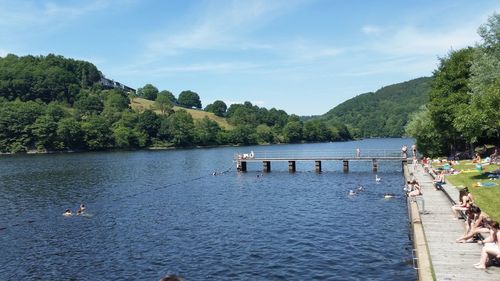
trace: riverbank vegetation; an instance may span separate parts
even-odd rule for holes
[[[259,107],[248,102],[228,106],[222,101],[216,101],[202,110],[202,103],[198,94],[190,90],[183,91],[176,97],[169,91],[159,91],[155,86],[148,84],[134,92],[128,87],[110,80],[103,82],[104,76],[95,66],[88,62],[69,59],[51,54],[47,56],[18,56],[10,54],[0,60],[0,152],[7,153],[34,151],[49,151],[129,149],[168,147],[183,147],[225,145],[246,145],[268,143],[286,143],[340,141],[349,140],[351,136],[346,126],[337,122],[325,120],[314,120],[302,121],[297,115],[289,115],[282,110]]]
[[[459,154],[470,159],[476,147],[481,147],[485,145],[498,146],[500,142],[500,21],[500,15],[494,14],[479,28],[478,32],[482,39],[476,46],[452,51],[445,57],[440,59],[438,68],[434,72],[429,95],[429,102],[413,115],[406,128],[407,135],[415,138],[419,151],[429,156],[434,157],[444,155],[452,157],[458,156],[458,152],[466,152]],[[485,155],[492,151],[483,150]]]
[[[470,191],[473,195],[476,201],[476,204],[494,220],[500,221],[500,209],[497,207],[500,206],[500,180],[488,177],[490,171],[491,172],[500,169],[500,164],[481,165],[481,169],[477,169],[476,164],[471,161],[460,161],[459,164],[453,165],[453,169],[461,172],[457,174],[452,174],[447,176],[447,180],[456,187],[461,188],[468,187]],[[434,165],[436,169],[439,166]],[[458,201],[458,197],[454,199]]]

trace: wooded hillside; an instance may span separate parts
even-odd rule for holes
[[[405,126],[409,119],[410,114],[416,111],[428,101],[428,95],[432,78],[426,77],[416,79],[384,87],[375,92],[371,92],[359,95],[340,104],[319,118],[322,119],[335,120],[346,125],[353,136],[362,138],[369,137],[396,137],[404,135]]]

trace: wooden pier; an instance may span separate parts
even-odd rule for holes
[[[402,168],[407,164],[408,159],[402,156],[400,150],[365,150],[362,154],[352,150],[340,150],[332,151],[325,150],[321,151],[261,151],[246,153],[241,153],[235,154],[234,159],[236,163],[238,172],[246,172],[248,163],[262,162],[262,172],[271,172],[271,162],[288,162],[288,171],[292,173],[296,171],[296,163],[300,161],[305,162],[314,162],[315,172],[322,173],[322,162],[329,161],[342,161],[344,173],[349,171],[349,163],[353,161],[369,161],[374,172],[378,170],[379,161],[400,161],[402,164]]]
[[[420,183],[423,195],[410,203],[410,217],[413,228],[413,235],[415,258],[416,264],[414,265],[418,271],[419,280],[423,281],[432,280],[468,280],[495,281],[500,280],[500,268],[492,265],[485,270],[474,269],[473,264],[480,260],[482,246],[475,243],[455,243],[456,239],[464,234],[464,220],[455,220],[451,208],[452,204],[446,195],[445,192],[458,201],[459,190],[448,182],[443,187],[444,192],[434,190],[432,177],[420,167],[415,170],[409,164],[408,170],[405,175],[408,180],[414,177]]]

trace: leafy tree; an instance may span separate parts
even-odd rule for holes
[[[228,140],[229,139],[231,143],[244,145],[248,145],[257,144],[257,137],[255,133],[255,129],[252,126],[248,125],[239,125],[229,132]]]
[[[32,101],[22,102],[18,100],[11,102],[2,102],[0,108],[0,152],[18,152],[25,151],[34,145],[34,138],[30,126],[32,124],[41,116],[44,110],[44,106]]]
[[[34,137],[35,145],[37,150],[52,149],[61,148],[62,145],[57,141],[57,129],[58,125],[56,121],[50,116],[46,115],[42,115],[36,119],[34,123],[30,126]]]
[[[296,143],[302,141],[303,125],[300,121],[292,121],[287,123],[283,129],[283,135],[287,143]]]
[[[328,141],[332,140],[331,130],[328,128],[324,121],[322,121],[315,119],[317,120],[312,120],[304,123],[303,132],[303,137],[306,141],[311,142],[321,142]]]
[[[175,96],[169,91],[165,90],[164,90],[160,92],[159,91],[158,96],[162,95],[167,97],[171,103],[172,105],[177,104],[177,100]]]
[[[430,100],[428,106],[429,111],[433,125],[441,133],[439,137],[442,143],[447,143],[450,145],[441,154],[448,155],[462,145],[463,140],[460,139],[460,134],[453,124],[462,105],[470,103],[470,89],[468,84],[468,80],[471,74],[470,67],[472,62],[473,52],[473,48],[468,48],[455,51],[451,51],[447,57],[440,59],[440,64],[438,68],[434,73],[434,78],[429,95]]]
[[[90,150],[100,150],[107,149],[112,147],[112,133],[110,125],[105,118],[95,115],[90,115],[86,120],[82,122],[82,129],[84,133],[84,139],[86,147]]]
[[[144,87],[140,88],[137,89],[137,95],[142,98],[154,101],[156,98],[159,92],[157,88],[151,84],[146,84]]]
[[[222,101],[221,100],[217,100],[213,102],[215,103],[210,104],[205,107],[205,111],[214,113],[216,115],[222,117],[225,115],[227,109],[227,105]]]
[[[264,124],[261,124],[257,126],[255,130],[259,142],[264,143],[273,143],[274,141],[274,135],[272,130],[268,125]]]
[[[410,120],[406,126],[405,130],[407,135],[412,137],[416,140],[416,144],[420,151],[426,155],[430,157],[442,156],[442,151],[446,150],[446,143],[442,142],[440,138],[440,133],[433,124],[432,122],[430,113],[426,106],[422,106],[421,110],[411,115]]]
[[[108,90],[102,91],[102,95],[104,96],[104,107],[109,108],[113,108],[119,111],[122,111],[128,109],[130,101],[127,95],[127,94],[120,90],[116,89],[111,89],[113,90]]]
[[[145,110],[145,111],[140,114],[139,114],[136,126],[139,131],[142,131],[146,133],[148,137],[148,142],[147,140],[148,145],[150,143],[152,138],[156,138],[158,134],[158,132],[160,125],[160,119],[153,111],[149,110]]]
[[[156,109],[161,110],[159,111],[163,114],[169,114],[173,113],[173,110],[172,103],[168,96],[163,94],[159,94],[156,99],[154,105]]]
[[[182,107],[190,108],[192,107],[200,109],[202,107],[199,95],[193,91],[187,90],[188,91],[183,91],[179,94],[178,101],[179,105],[184,106]]]
[[[93,115],[101,113],[104,108],[104,105],[102,101],[98,96],[94,95],[83,95],[79,97],[79,99],[75,102],[74,107],[76,108],[79,115]]]
[[[493,14],[486,23],[479,28],[479,33],[483,41],[474,49],[474,59],[471,68],[471,75],[469,80],[469,84],[471,91],[471,100],[470,105],[462,105],[454,121],[454,125],[464,136],[469,143],[475,143],[482,139],[485,141],[489,139],[493,143],[497,143],[500,138],[500,97],[500,14]]]
[[[83,139],[84,137],[84,133],[81,126],[79,122],[72,118],[65,118],[58,121],[56,133],[58,140],[61,144],[60,148],[72,149],[76,149],[84,147]]]
[[[168,129],[171,140],[174,145],[182,147],[185,146],[189,146],[193,145],[194,135],[194,125],[192,117],[187,111],[183,110],[178,110],[173,114],[168,117]]]
[[[195,122],[195,142],[200,145],[213,145],[218,144],[218,135],[221,130],[217,122],[211,120],[207,117],[204,118]]]
[[[227,111],[227,119],[230,124],[237,125],[245,125],[258,126],[258,116],[257,118],[258,107],[254,106],[249,102],[245,102],[244,104],[232,104]]]

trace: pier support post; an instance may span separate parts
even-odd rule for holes
[[[237,171],[242,172],[246,172],[247,170],[247,162],[245,161],[238,161],[237,164]]]
[[[343,160],[343,170],[344,172],[348,172],[349,170],[349,161],[347,160]]]
[[[296,161],[288,161],[288,171],[291,173],[296,172]]]
[[[376,159],[374,159],[376,158],[372,159],[372,170],[373,172],[377,172],[378,168],[378,164]]]
[[[321,173],[322,171],[322,165],[321,161],[315,161],[315,170],[317,173]]]
[[[271,162],[269,161],[263,161],[263,172],[267,172],[266,173],[271,171]]]

